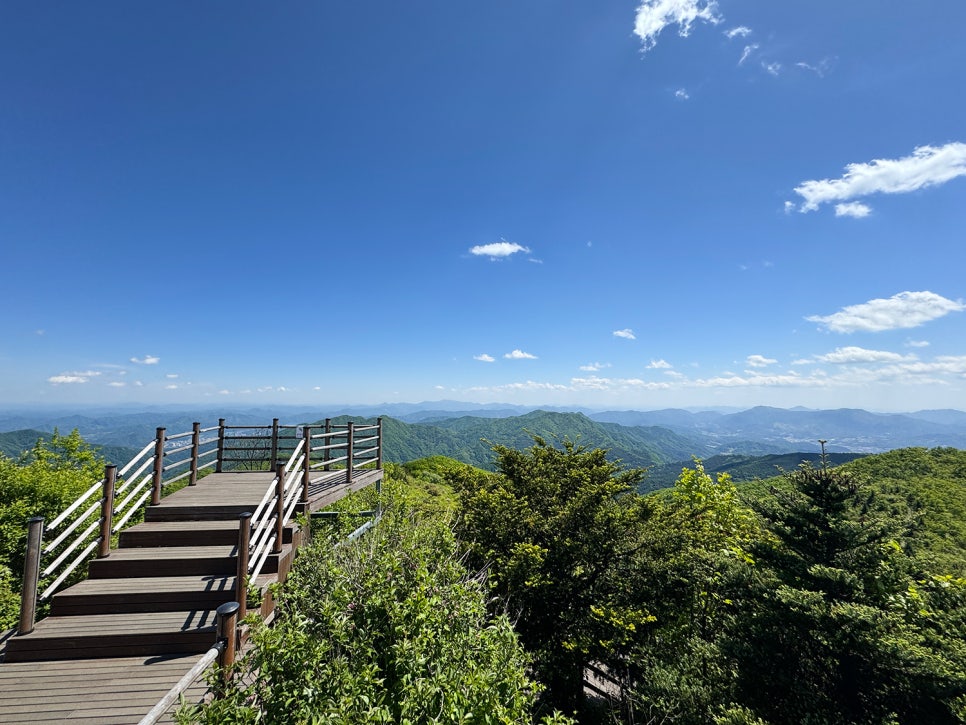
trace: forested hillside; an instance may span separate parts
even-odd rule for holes
[[[302,562],[283,599],[287,613],[280,630],[262,630],[254,657],[245,666],[247,688],[193,717],[212,722],[231,720],[282,722],[289,703],[309,698],[298,716],[358,721],[353,712],[377,722],[397,722],[403,714],[428,717],[425,702],[447,722],[482,693],[465,681],[521,682],[513,672],[514,645],[526,652],[538,681],[536,701],[514,689],[515,723],[562,711],[586,723],[657,722],[697,725],[799,725],[803,723],[962,723],[966,717],[966,538],[961,527],[966,499],[966,451],[909,449],[871,456],[834,468],[827,459],[738,489],[726,474],[712,477],[698,464],[681,473],[669,493],[655,497],[634,493],[643,472],[616,466],[601,450],[537,439],[524,449],[497,446],[497,472],[483,471],[440,456],[387,468],[394,486],[417,494],[403,520],[423,525],[437,555],[424,559],[420,543],[405,543],[406,557],[381,548],[392,532],[332,555],[320,551]],[[501,639],[499,658],[458,638],[487,620],[464,620],[470,600],[456,600],[450,584],[434,579],[460,550],[464,576],[486,586],[491,636],[503,631],[510,611],[517,645]],[[592,663],[610,673],[615,700],[588,699],[581,680]],[[457,542],[440,539],[439,517],[456,522]],[[436,615],[449,612],[465,623],[454,629]]]

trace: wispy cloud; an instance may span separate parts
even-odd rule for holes
[[[848,202],[844,203],[836,204],[835,209],[835,216],[840,217],[865,218],[871,213],[871,208],[862,202]]]
[[[744,47],[742,54],[738,62],[738,66],[743,65],[746,60],[759,48],[759,44],[751,44]]]
[[[916,360],[916,355],[903,355],[888,351],[870,350],[855,346],[839,347],[830,353],[816,356],[816,361],[834,364],[857,364],[891,362],[904,362]]]
[[[647,365],[647,369],[660,369],[664,370],[671,369],[673,366],[664,359],[659,359],[655,360],[651,360],[649,364]]]
[[[953,142],[942,146],[921,146],[916,148],[911,155],[896,159],[877,159],[867,163],[853,163],[847,165],[843,177],[836,179],[809,180],[802,183],[793,190],[804,200],[799,209],[803,213],[816,210],[823,204],[838,202],[842,203],[879,193],[886,194],[906,193],[942,184],[966,174],[966,143]]]
[[[508,353],[504,354],[503,358],[510,359],[520,360],[525,359],[537,359],[537,356],[523,351],[519,349],[516,349]]]
[[[136,357],[131,357],[129,361],[136,364],[149,365],[154,365],[159,363],[160,359],[159,357],[148,355],[144,356],[146,357],[140,359]]]
[[[776,359],[768,358],[758,354],[748,355],[746,359],[746,364],[753,368],[762,368],[777,363]]]
[[[675,97],[679,100],[689,100],[690,96],[688,92],[685,88],[679,88],[674,93]]]
[[[833,64],[833,58],[824,58],[817,64],[812,64],[805,62],[796,62],[796,67],[812,72],[821,78],[825,76]]]
[[[924,348],[930,346],[930,342],[923,340],[909,340],[904,344],[908,347],[913,348]]]
[[[68,384],[83,384],[88,382],[93,377],[99,376],[101,373],[98,371],[89,370],[87,371],[75,371],[67,372],[52,376],[47,379],[47,382],[55,385]]]
[[[605,363],[595,362],[585,365],[579,366],[579,370],[587,372],[596,372],[602,369],[611,367],[611,363]]]
[[[613,331],[613,336],[620,338],[632,340],[637,339],[632,329],[628,328],[617,330]]]
[[[126,383],[122,381],[113,381],[108,383],[109,388],[110,387],[114,387],[118,388],[122,387],[126,387]]]
[[[473,359],[478,361],[490,363],[495,362],[495,358],[489,354],[483,353],[484,354],[475,355]]]
[[[763,62],[762,61],[761,66],[765,71],[771,75],[776,77],[780,75],[782,68],[782,64],[779,62],[773,62],[769,63]]]
[[[530,249],[519,244],[501,240],[502,241],[482,245],[478,245],[469,249],[470,253],[476,256],[482,256],[490,258],[491,260],[504,259],[514,254],[522,252],[528,254],[530,253]]]
[[[929,291],[911,292],[905,291],[886,299],[874,299],[864,303],[846,307],[838,312],[825,316],[816,315],[805,317],[807,321],[815,322],[833,332],[850,333],[858,331],[873,332],[917,327],[927,322],[966,308],[961,300],[953,301]]]
[[[668,26],[677,25],[680,37],[687,37],[690,33],[693,24],[698,20],[714,24],[720,23],[723,19],[718,13],[717,3],[713,0],[644,0],[637,10],[635,20],[634,33],[641,39],[643,52],[651,50],[656,44],[658,35]]]
[[[753,33],[752,29],[745,26],[738,26],[727,30],[724,34],[729,40],[738,37],[746,37]]]

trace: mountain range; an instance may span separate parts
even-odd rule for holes
[[[92,444],[111,447],[103,453],[112,459],[137,450],[154,438],[156,427],[165,426],[170,434],[189,430],[196,419],[208,427],[224,416],[230,425],[267,425],[276,416],[284,423],[311,422],[329,418],[362,420],[384,415],[385,460],[402,462],[439,454],[485,468],[492,467],[494,443],[520,448],[532,444],[532,434],[553,440],[570,439],[589,447],[603,447],[628,467],[652,467],[652,481],[662,481],[695,456],[706,460],[708,470],[734,470],[740,480],[748,470],[774,470],[775,466],[793,467],[805,456],[752,462],[747,459],[786,454],[816,454],[823,439],[829,452],[863,454],[913,446],[966,448],[966,413],[956,410],[934,410],[900,414],[884,414],[852,409],[822,410],[758,407],[745,410],[727,410],[578,411],[536,410],[506,406],[478,406],[448,400],[434,403],[375,406],[344,406],[327,412],[309,407],[242,410],[172,409],[58,411],[37,409],[0,413],[0,449],[9,456],[31,446],[39,434],[58,429],[64,434],[76,428]]]

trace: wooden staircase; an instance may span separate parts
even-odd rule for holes
[[[38,622],[31,633],[7,640],[5,662],[201,653],[211,647],[215,638],[215,608],[236,598],[238,515],[255,508],[264,486],[241,485],[234,496],[207,503],[183,499],[197,497],[175,495],[145,510],[145,521],[121,532],[117,547],[108,556],[90,561],[88,578],[54,595],[49,616]],[[269,555],[255,584],[261,616],[267,617],[275,606],[267,585],[285,578],[302,534],[294,524],[285,526],[281,553]]]

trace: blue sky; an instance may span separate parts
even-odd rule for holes
[[[434,2],[125,2],[10,2],[0,7],[0,303],[0,404],[211,403],[215,405],[412,402],[437,399],[608,408],[765,405],[909,410],[966,406],[966,92],[966,4],[960,2],[653,0]]]

